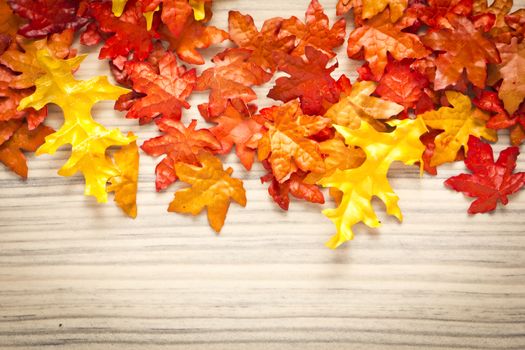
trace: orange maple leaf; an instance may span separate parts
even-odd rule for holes
[[[305,172],[310,171],[320,173],[325,170],[324,162],[317,142],[308,138],[329,127],[331,123],[330,119],[324,117],[303,115],[298,100],[293,100],[283,105],[272,107],[262,111],[271,122],[266,122],[267,131],[259,142],[258,153],[259,160],[268,159],[271,165],[272,171],[277,181],[282,182],[286,181],[298,168]]]
[[[312,0],[306,12],[304,23],[295,16],[284,20],[279,35],[282,38],[287,37],[292,35],[296,37],[297,46],[293,51],[293,55],[302,56],[305,52],[305,47],[311,46],[332,57],[336,55],[333,49],[343,44],[345,35],[346,22],[345,18],[339,19],[330,29],[328,16],[324,12],[323,8],[317,0]]]
[[[464,70],[469,81],[481,88],[485,87],[487,63],[497,63],[501,62],[500,56],[496,47],[491,41],[484,37],[483,33],[479,30],[475,28],[474,24],[468,19],[463,17],[454,17],[449,20],[453,28],[445,28],[438,30],[432,30],[422,37],[423,43],[434,50],[445,52],[438,55],[435,61],[436,67],[436,73],[434,83],[435,90],[443,89],[450,85],[457,83],[460,79]]]
[[[211,118],[219,116],[226,108],[229,99],[234,100],[240,100],[245,103],[255,100],[257,96],[250,86],[260,85],[268,81],[273,76],[258,65],[250,61],[251,55],[251,50],[235,48],[233,49],[228,49],[216,55],[212,60],[215,65],[214,67],[206,69],[198,79],[195,89],[196,91],[211,90],[207,107],[207,113]]]
[[[198,159],[201,166],[197,166],[184,163],[177,163],[175,166],[176,172],[181,180],[192,185],[190,188],[181,189],[175,193],[175,197],[169,206],[168,211],[196,215],[206,208],[208,213],[208,220],[212,228],[218,233],[222,229],[229,206],[231,198],[244,207],[246,204],[246,196],[242,181],[231,177],[233,169],[228,167],[225,171],[220,160],[207,152],[203,152],[198,155]]]
[[[347,52],[349,57],[353,58],[359,55],[363,49],[365,61],[369,62],[370,68],[376,79],[380,79],[388,62],[387,53],[390,53],[395,59],[399,61],[405,58],[422,58],[427,56],[430,52],[425,48],[417,35],[411,33],[407,33],[402,31],[409,23],[405,21],[400,21],[395,24],[391,23],[389,15],[389,11],[386,10],[379,15],[365,22],[363,26],[357,28],[351,32],[348,42]]]
[[[208,150],[214,152],[221,151],[221,144],[209,130],[205,129],[195,130],[196,122],[194,119],[187,128],[180,122],[172,119],[161,118],[156,121],[159,130],[166,134],[145,141],[141,148],[143,151],[152,156],[159,156],[165,154],[167,155],[157,166],[155,170],[156,174],[156,187],[157,191],[164,189],[177,180],[177,175],[175,169],[176,162],[183,162],[196,165],[198,164],[197,154],[202,150]]]
[[[273,18],[265,21],[260,31],[258,31],[251,16],[247,15],[243,15],[237,11],[230,11],[228,20],[230,39],[241,48],[253,50],[250,61],[264,68],[273,72],[277,67],[278,63],[275,58],[275,54],[280,53],[288,53],[294,48],[295,38],[294,36],[277,37],[283,22],[283,18]]]

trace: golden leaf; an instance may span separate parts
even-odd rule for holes
[[[455,91],[446,91],[446,96],[452,107],[442,107],[437,110],[429,111],[420,115],[426,125],[434,129],[445,130],[435,138],[435,150],[430,162],[430,166],[437,166],[447,162],[454,162],[458,152],[462,146],[467,152],[467,143],[470,135],[478,137],[482,137],[489,141],[493,142],[497,141],[497,135],[496,130],[490,129],[485,126],[489,118],[488,114],[472,106],[471,102],[469,97]]]
[[[55,59],[48,50],[44,49],[36,52],[37,59],[45,73],[35,81],[36,88],[35,92],[22,100],[19,106],[19,110],[31,107],[37,110],[52,102],[57,105],[63,110],[65,122],[58,131],[46,137],[45,142],[37,151],[37,155],[45,153],[53,154],[62,145],[71,144],[72,150],[71,156],[58,173],[63,176],[71,176],[78,171],[83,173],[86,183],[85,194],[95,196],[99,202],[107,202],[106,184],[108,179],[119,174],[112,160],[105,154],[108,147],[126,145],[135,140],[134,136],[126,137],[117,129],[109,130],[94,121],[91,115],[91,110],[94,104],[103,100],[115,100],[121,95],[128,92],[129,90],[111,85],[106,77],[100,76],[84,81],[79,81],[74,78],[71,72],[77,68],[86,56],[81,56],[66,60]]]
[[[403,14],[408,4],[408,0],[363,0],[363,10],[362,17],[366,19],[371,18],[386,9],[387,5],[390,10],[390,18],[392,22],[396,22]]]
[[[353,239],[352,226],[360,221],[371,227],[379,227],[380,223],[370,202],[375,195],[385,203],[387,213],[396,217],[401,221],[403,216],[397,204],[398,197],[391,188],[386,175],[393,161],[401,161],[408,165],[420,161],[425,147],[418,138],[427,131],[422,118],[412,119],[390,121],[390,125],[397,128],[392,132],[388,133],[377,132],[368,122],[362,122],[359,128],[354,130],[338,125],[334,125],[336,129],[344,138],[348,145],[361,147],[366,155],[366,160],[359,168],[342,170],[338,169],[329,176],[322,178],[319,182],[322,186],[334,188],[342,192],[342,197],[338,196],[340,202],[337,208],[322,211],[336,226],[337,232],[327,243],[328,247],[335,248],[344,242]]]
[[[135,141],[125,146],[124,146],[114,154],[115,165],[119,174],[109,179],[110,184],[107,188],[107,192],[115,192],[115,197],[114,199],[118,206],[129,216],[133,218],[137,217],[137,211],[136,198],[138,183],[139,157],[138,148]],[[128,133],[128,137],[134,137],[133,133]]]
[[[331,106],[325,114],[335,124],[355,129],[359,127],[361,120],[363,120],[374,126],[378,131],[385,131],[385,125],[379,122],[375,119],[387,119],[398,114],[404,110],[404,107],[396,103],[378,98],[371,95],[377,87],[377,83],[369,81],[356,82],[352,87],[350,94],[342,97],[339,102]]]
[[[196,215],[207,206],[208,218],[210,225],[216,232],[220,232],[225,220],[226,215],[230,204],[230,198],[244,207],[246,203],[245,189],[241,180],[230,177],[234,169],[229,168],[224,172],[221,160],[206,152],[201,152],[198,157],[201,167],[180,162],[175,165],[175,169],[179,179],[192,185],[192,187],[183,189],[176,192],[174,199],[169,206],[168,211]]]

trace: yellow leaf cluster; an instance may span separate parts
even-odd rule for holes
[[[389,183],[387,177],[388,170],[394,161],[400,161],[408,165],[420,162],[425,147],[418,138],[428,131],[421,117],[416,119],[395,120],[388,123],[396,129],[390,133],[378,132],[369,123],[362,121],[358,129],[352,129],[338,125],[333,125],[336,129],[345,139],[347,145],[360,147],[366,155],[365,161],[358,168],[341,170],[337,169],[328,176],[322,178],[319,182],[322,186],[336,189],[342,193],[338,207],[334,209],[327,209],[322,212],[336,225],[337,232],[327,243],[328,247],[335,248],[346,241],[353,239],[352,226],[359,222],[363,222],[370,227],[379,227],[380,223],[371,205],[372,196],[376,196],[384,202],[388,214],[402,220],[401,211],[397,203],[399,198],[394,192]]]
[[[103,100],[115,100],[129,90],[111,85],[106,78],[102,76],[83,81],[76,80],[73,76],[72,71],[78,68],[85,56],[81,56],[66,60],[61,60],[54,57],[46,48],[36,52],[37,59],[44,73],[35,81],[36,91],[21,101],[19,110],[31,107],[38,110],[51,103],[58,105],[64,112],[64,123],[59,130],[45,138],[45,143],[37,150],[36,155],[47,153],[52,154],[60,147],[67,144],[71,144],[71,156],[58,173],[63,176],[71,176],[80,171],[84,176],[86,185],[84,194],[95,196],[99,202],[107,202],[106,185],[109,179],[122,174],[106,152],[109,147],[128,145],[137,138],[133,135],[125,136],[117,129],[109,130],[92,119],[91,110],[94,104]]]

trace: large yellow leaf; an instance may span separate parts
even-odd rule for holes
[[[478,109],[473,107],[469,97],[455,91],[446,91],[446,96],[452,107],[442,107],[437,110],[427,112],[420,115],[426,125],[434,129],[445,130],[435,138],[435,146],[434,153],[430,162],[430,166],[437,166],[447,162],[453,162],[456,158],[458,152],[462,146],[467,152],[467,143],[470,135],[481,137],[493,142],[497,141],[497,131],[486,127],[486,123],[489,119],[489,115]]]
[[[325,113],[325,117],[330,118],[334,124],[345,126],[351,128],[358,128],[360,124],[361,120],[363,120],[374,126],[377,130],[384,131],[385,129],[384,124],[380,123],[376,119],[384,120],[396,115],[403,111],[404,107],[396,103],[378,98],[371,95],[377,87],[377,83],[369,81],[357,82],[353,85],[349,94],[341,98],[339,102],[331,106],[329,110]]]
[[[95,196],[99,202],[107,202],[106,184],[108,179],[115,176],[119,173],[112,161],[106,154],[107,147],[126,145],[135,140],[134,136],[126,137],[117,129],[109,130],[94,121],[91,115],[91,110],[94,104],[103,100],[115,100],[129,90],[114,86],[109,83],[106,77],[99,76],[85,81],[79,81],[74,78],[71,72],[77,68],[86,56],[81,56],[66,60],[55,59],[47,49],[36,52],[37,59],[45,73],[35,81],[36,89],[34,93],[21,101],[19,110],[32,107],[38,110],[51,102],[57,105],[63,110],[65,122],[58,131],[46,137],[46,142],[37,150],[36,155],[47,153],[52,154],[62,145],[70,144],[72,149],[71,156],[58,173],[63,176],[70,176],[79,171],[83,173],[86,183],[85,194]]]
[[[138,148],[135,141],[125,146],[124,146],[118,151],[114,155],[115,164],[119,174],[109,179],[111,184],[107,187],[107,192],[115,192],[115,197],[114,199],[118,206],[129,216],[133,218],[137,217],[137,210],[136,199],[138,183],[139,157]],[[128,136],[135,136],[131,133],[128,133]]]
[[[196,215],[206,207],[208,214],[208,220],[211,226],[216,232],[220,232],[225,220],[226,215],[230,204],[230,199],[232,199],[244,207],[246,204],[246,196],[242,181],[231,177],[233,169],[229,168],[224,172],[221,160],[206,152],[202,152],[197,156],[202,167],[180,162],[175,165],[175,169],[179,179],[192,185],[192,187],[179,190],[175,194],[174,200],[169,205],[168,211]]]
[[[395,131],[388,133],[379,132],[366,122],[362,122],[359,128],[354,130],[338,125],[334,125],[336,129],[344,138],[348,145],[361,147],[366,155],[366,160],[359,168],[342,170],[338,169],[330,175],[321,179],[318,183],[326,187],[334,188],[342,192],[342,197],[337,208],[322,211],[336,226],[337,232],[327,243],[328,247],[335,248],[344,242],[353,239],[352,225],[362,222],[371,227],[379,227],[380,223],[372,207],[371,202],[372,197],[376,196],[384,202],[388,214],[402,220],[402,214],[397,204],[398,197],[391,188],[386,175],[393,161],[400,161],[408,165],[420,161],[425,147],[418,138],[428,131],[422,119],[418,118],[414,120],[408,119],[389,122],[391,126],[396,127]]]

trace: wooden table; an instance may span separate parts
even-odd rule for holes
[[[380,230],[356,225],[356,240],[333,252],[322,245],[334,231],[332,224],[320,212],[319,207],[294,201],[288,213],[280,211],[268,198],[266,186],[260,184],[261,166],[246,174],[232,155],[226,161],[245,182],[248,198],[247,208],[232,205],[221,236],[216,236],[207,225],[205,214],[195,218],[165,212],[176,186],[164,193],[154,193],[154,169],[157,160],[142,154],[137,219],[128,219],[111,203],[102,206],[83,196],[83,179],[79,176],[64,178],[55,174],[70,152],[65,149],[52,156],[30,157],[30,178],[26,183],[0,168],[0,349],[316,349],[525,349],[525,193],[516,195],[508,206],[488,215],[467,216],[468,199],[443,187],[445,178],[465,170],[462,163],[442,167],[438,176],[419,178],[417,169],[397,164],[390,173],[392,186],[399,195],[405,219],[402,225],[385,215],[382,204],[376,203],[384,224]],[[303,17],[306,1],[219,1],[215,5],[214,24],[227,29],[227,8],[250,13],[260,26],[263,19],[277,15]],[[158,134],[153,126],[138,127],[135,121],[126,120],[107,102],[95,107],[96,119],[104,125],[137,132],[141,141]],[[80,50],[92,53],[76,75],[82,79],[108,72],[106,62],[96,61],[97,49]],[[339,73],[345,72],[355,79],[355,63],[348,60],[341,48]],[[51,108],[50,124],[57,127],[62,120],[60,111]],[[262,108],[273,103],[265,97],[269,85],[258,90]],[[322,2],[333,19],[335,0],[326,0]],[[190,101],[194,107],[205,100],[206,94],[195,94]],[[198,116],[195,108],[185,114],[185,121]],[[502,135],[497,151],[508,145],[508,138]],[[525,170],[523,154],[517,170]],[[217,48],[208,50],[207,57],[217,52]]]

